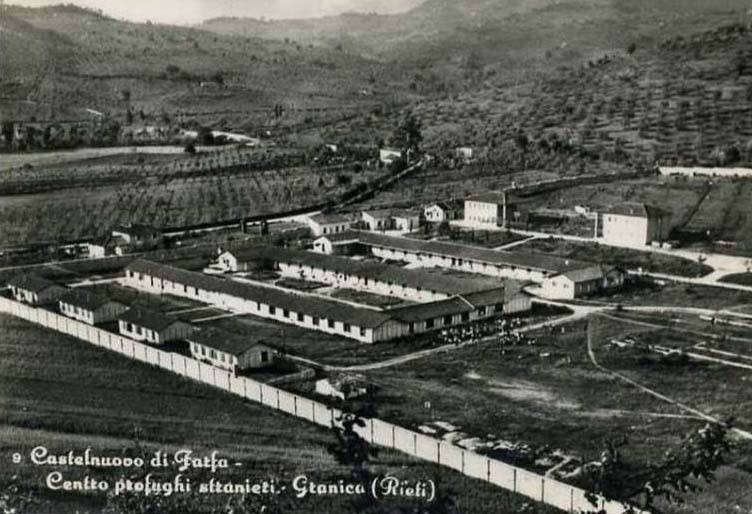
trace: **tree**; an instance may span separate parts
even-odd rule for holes
[[[595,507],[599,496],[609,500],[623,503],[629,512],[634,512],[636,504],[641,509],[656,514],[665,514],[661,504],[682,504],[687,493],[699,491],[702,483],[712,483],[716,471],[724,462],[731,449],[727,436],[733,421],[726,423],[708,423],[702,428],[689,433],[677,447],[666,452],[660,460],[646,465],[630,461],[625,455],[626,439],[608,442],[599,463],[586,469],[584,477],[588,483],[588,499]]]
[[[410,151],[414,152],[418,151],[423,140],[422,131],[422,126],[420,121],[411,111],[407,111],[403,117],[400,123],[393,133],[390,141],[390,145],[398,148],[404,152]]]
[[[14,123],[7,121],[2,123],[0,130],[5,141],[9,145],[13,144],[14,136]]]

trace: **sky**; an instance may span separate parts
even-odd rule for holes
[[[46,5],[64,3],[72,3],[90,8],[101,9],[105,14],[120,19],[176,24],[189,24],[198,23],[206,19],[223,16],[249,17],[274,19],[287,18],[310,18],[337,14],[348,11],[390,13],[402,12],[410,9],[421,3],[421,0],[7,0],[6,3],[35,7]]]

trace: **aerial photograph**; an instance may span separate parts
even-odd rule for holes
[[[752,2],[743,0],[0,0],[0,514],[752,514]]]

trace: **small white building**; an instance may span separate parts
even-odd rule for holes
[[[455,148],[455,157],[462,159],[466,162],[468,162],[472,160],[474,156],[474,152],[473,148],[464,146],[466,147],[459,147]]]
[[[388,209],[382,209],[376,210],[363,211],[361,214],[363,222],[370,231],[384,231],[389,230],[393,227],[392,211]]]
[[[447,201],[445,202],[438,202],[425,207],[424,211],[424,215],[426,222],[433,223],[442,223],[463,218],[463,206],[461,201]]]
[[[380,161],[383,163],[388,165],[402,158],[403,152],[399,149],[387,147],[380,149]]]
[[[127,306],[121,303],[111,300],[103,295],[82,289],[78,288],[69,290],[59,301],[59,308],[61,313],[66,316],[83,322],[92,325],[110,322],[117,320],[119,316],[129,309]]]
[[[112,236],[122,238],[125,242],[133,248],[142,249],[152,248],[158,246],[162,238],[162,234],[160,230],[152,226],[141,224],[129,224],[116,227],[112,231]]]
[[[549,299],[573,299],[587,296],[618,288],[624,284],[625,276],[623,271],[615,267],[592,266],[587,268],[574,270],[559,274],[545,280],[540,284],[539,295]]]
[[[268,367],[273,364],[278,353],[275,349],[265,344],[255,336],[241,336],[207,328],[195,331],[186,337],[193,358],[203,361],[215,366],[235,373],[251,369],[260,369]]]
[[[36,306],[54,303],[66,292],[65,288],[36,275],[27,273],[23,275],[19,275],[9,280],[7,285],[10,290],[14,300]]]
[[[421,217],[420,212],[406,210],[404,211],[398,211],[394,213],[392,217],[394,229],[403,232],[412,232],[420,227],[420,219]]]
[[[488,193],[472,196],[465,200],[464,209],[464,219],[466,224],[480,228],[489,228],[503,226],[505,221],[505,193],[501,192],[490,192]]]
[[[322,236],[316,239],[313,244],[313,252],[329,255],[353,255],[361,252],[362,246],[359,240],[358,232],[354,231],[348,231],[337,234]]]
[[[662,242],[668,239],[671,229],[671,215],[669,211],[642,203],[624,203],[614,207],[603,214],[603,238],[606,242],[618,245],[631,246],[644,246],[656,242]]]
[[[354,226],[355,222],[351,216],[340,214],[317,214],[307,218],[307,222],[314,236],[318,236],[341,233],[350,229]]]
[[[138,307],[134,307],[123,313],[118,318],[120,334],[137,341],[158,345],[162,345],[174,341],[184,339],[192,333],[193,327],[189,324],[157,312]]]

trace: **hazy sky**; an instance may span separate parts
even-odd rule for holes
[[[110,16],[137,21],[151,21],[165,23],[196,23],[205,19],[222,16],[239,16],[277,18],[300,18],[324,16],[349,11],[391,13],[405,11],[420,4],[422,0],[51,0],[7,0],[7,3],[30,6],[37,6],[64,3],[73,3],[87,7],[101,9]]]

